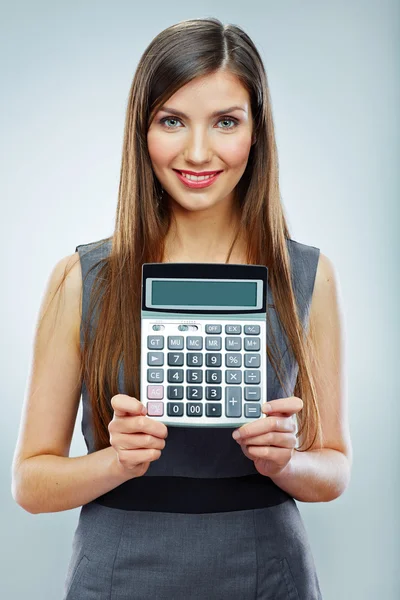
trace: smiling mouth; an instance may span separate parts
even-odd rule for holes
[[[182,176],[189,180],[196,181],[200,181],[210,179],[222,172],[222,170],[209,173],[205,174],[199,174],[197,175],[189,173],[184,172],[177,169],[173,169],[174,171],[178,173]]]
[[[175,172],[178,178],[185,187],[193,190],[210,188],[218,179],[222,172],[223,171],[217,172],[213,175],[206,176],[194,177],[190,175],[186,176],[180,171],[176,169],[173,169]]]

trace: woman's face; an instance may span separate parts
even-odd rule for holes
[[[196,79],[178,90],[156,114],[147,134],[148,149],[155,174],[168,196],[182,208],[191,211],[204,210],[233,199],[233,191],[245,171],[252,142],[253,123],[248,92],[232,74],[219,72]],[[175,170],[187,170],[199,173],[206,171],[222,171],[210,186],[196,189],[187,187],[180,179]],[[218,111],[222,111],[218,117],[212,114]]]

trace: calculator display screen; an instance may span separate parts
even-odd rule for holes
[[[230,308],[255,309],[262,307],[262,296],[263,282],[259,280],[221,280],[209,279],[157,279],[147,279],[148,285],[146,303],[149,307],[185,309],[183,308],[226,309]]]

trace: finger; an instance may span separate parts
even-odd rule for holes
[[[147,414],[147,409],[140,401],[133,397],[123,394],[116,394],[111,400],[111,404],[113,409],[116,416]]]
[[[287,463],[290,459],[292,455],[293,451],[292,449],[272,447],[266,447],[252,446],[248,448],[249,454],[253,460],[260,458],[266,460],[271,461],[271,464],[282,464]]]
[[[117,421],[119,419],[118,427],[119,433],[128,434],[143,433],[152,435],[161,438],[166,438],[168,434],[168,430],[165,424],[154,420],[144,415],[134,416],[127,415],[122,417],[117,417]]]
[[[241,444],[241,449],[243,453],[248,459],[253,460],[254,460],[252,456],[250,455],[248,451],[248,448],[245,443]]]
[[[268,446],[286,448],[294,448],[296,445],[296,436],[292,433],[283,433],[274,431],[266,434],[254,437],[249,438],[245,440],[238,440],[238,443],[244,444],[248,447],[253,446]]]
[[[267,416],[274,416],[276,417],[280,416],[284,417],[288,417],[287,413],[279,412],[271,412],[267,411]]]
[[[290,432],[294,432],[295,425],[291,417],[281,417],[269,416],[265,419],[259,419],[251,423],[245,425],[232,432],[236,435],[233,435],[234,439],[246,439],[260,435],[263,435],[271,431]]]
[[[161,456],[161,450],[154,448],[147,448],[143,449],[121,449],[117,452],[119,453],[118,459],[125,469],[133,470],[137,468],[138,465],[151,461],[156,460]]]
[[[304,404],[301,398],[294,396],[289,397],[277,399],[269,401],[262,405],[262,412],[266,414],[280,412],[291,415],[297,413],[302,409]]]
[[[127,450],[142,449],[153,448],[161,450],[165,447],[166,443],[164,439],[159,438],[155,436],[143,433],[126,435],[128,434],[119,434],[117,438],[114,441],[114,446],[122,450]]]

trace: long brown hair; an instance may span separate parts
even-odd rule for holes
[[[162,261],[165,237],[170,227],[172,216],[167,203],[158,203],[161,187],[153,172],[147,145],[147,131],[158,109],[180,88],[195,78],[224,70],[236,76],[249,93],[256,137],[256,142],[251,148],[246,169],[236,188],[237,201],[241,209],[241,228],[247,239],[247,264],[267,265],[269,271],[268,278],[278,315],[299,368],[294,394],[304,401],[303,409],[297,416],[299,438],[307,451],[317,441],[322,447],[322,432],[311,365],[314,360],[311,325],[307,336],[298,315],[292,283],[287,240],[290,236],[280,197],[278,160],[269,88],[261,57],[248,35],[237,25],[224,25],[216,18],[184,20],[164,30],[154,38],[141,57],[131,86],[127,105],[117,210],[113,235],[99,243],[111,242],[111,252],[92,267],[100,267],[92,292],[88,315],[84,328],[84,342],[81,351],[81,380],[85,382],[91,401],[96,451],[110,445],[108,425],[113,415],[110,399],[118,392],[118,370],[123,360],[125,393],[140,400],[141,294],[141,264]],[[284,363],[274,342],[266,351],[284,391],[285,385]],[[91,336],[90,323],[96,310],[96,335]]]

